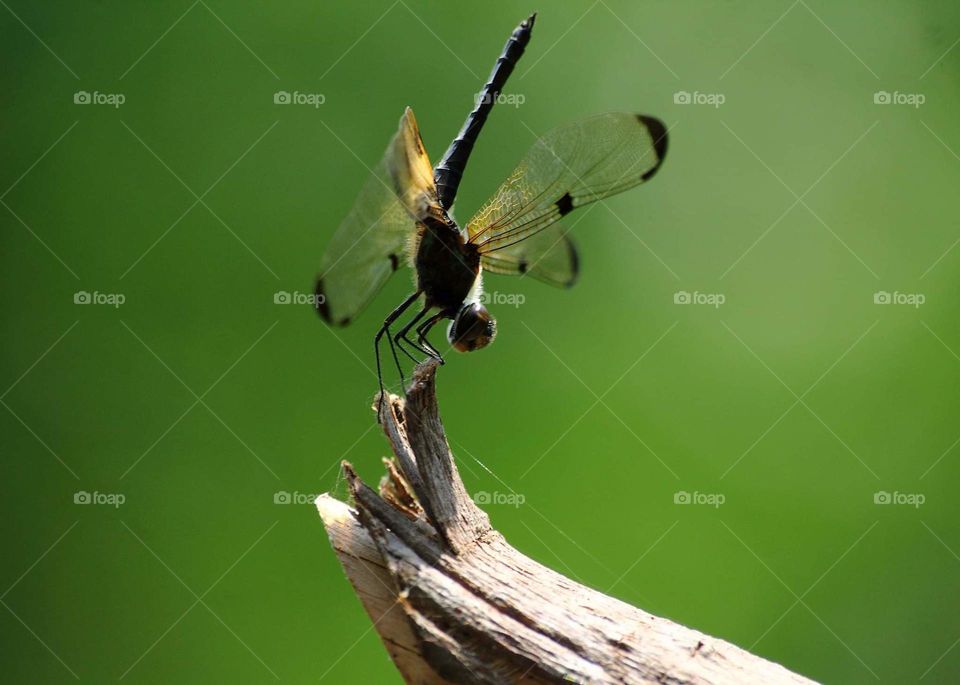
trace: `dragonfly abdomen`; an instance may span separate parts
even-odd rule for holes
[[[487,82],[479,94],[474,108],[468,116],[461,130],[435,168],[434,178],[439,200],[442,207],[449,210],[453,204],[470,154],[484,124],[491,110],[499,97],[506,82],[523,53],[530,39],[536,13],[524,21],[515,29],[499,57]]]

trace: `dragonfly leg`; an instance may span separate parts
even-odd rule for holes
[[[379,386],[381,395],[378,405],[378,418],[384,397],[384,387],[379,345],[382,337],[386,333],[388,342],[396,366],[400,375],[403,393],[405,390],[405,380],[392,338],[389,332],[389,328],[416,300],[420,296],[420,291],[415,291],[387,316],[375,337],[374,343]]]
[[[394,337],[394,341],[401,350],[417,364],[421,361],[416,359],[402,343],[406,343],[411,347],[423,354],[433,358],[432,353],[419,344],[409,339],[406,335],[412,327],[429,311],[430,307],[426,306],[412,318]]]
[[[417,339],[418,343],[426,349],[429,354],[441,364],[445,363],[443,357],[429,341],[426,337],[432,327],[445,317],[442,312],[431,317],[421,324],[416,330],[418,336]]]

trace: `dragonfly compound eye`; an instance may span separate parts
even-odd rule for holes
[[[461,308],[448,329],[448,340],[455,349],[461,352],[473,351],[486,346],[492,342],[496,334],[496,322],[482,304],[476,303],[468,303]]]

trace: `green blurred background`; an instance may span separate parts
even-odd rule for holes
[[[632,110],[658,115],[673,128],[666,165],[650,184],[570,217],[582,255],[582,282],[566,292],[530,280],[489,276],[487,290],[526,298],[522,306],[492,306],[501,330],[495,346],[469,357],[450,355],[439,376],[444,421],[469,490],[524,503],[487,505],[494,523],[521,551],[574,578],[656,613],[741,645],[815,679],[833,683],[946,683],[960,680],[960,512],[955,495],[960,466],[959,220],[960,7],[950,2],[510,2],[459,4],[436,2],[2,2],[2,353],[0,371],[4,541],[0,627],[5,681],[34,683],[103,682],[400,683],[331,551],[309,495],[344,490],[336,465],[346,457],[373,483],[387,448],[368,407],[375,388],[371,338],[380,319],[409,291],[409,280],[396,277],[353,327],[331,331],[306,305],[275,305],[275,292],[308,293],[323,249],[408,106],[414,107],[431,158],[443,154],[509,33],[532,9],[540,12],[532,42],[508,88],[525,102],[496,108],[473,157],[459,197],[458,216],[465,220],[498,185],[539,131],[602,110]],[[274,104],[276,91],[323,94],[321,106]],[[723,295],[722,306],[675,304],[678,292]],[[123,105],[74,103],[78,91],[124,95]],[[923,305],[874,304],[880,291],[923,296]],[[123,305],[74,303],[78,292],[124,295]],[[923,105],[874,103],[880,91],[920,96]],[[682,91],[701,101],[722,94],[721,106],[674,102]],[[85,492],[124,503],[77,504]],[[874,504],[878,491],[917,503]]]

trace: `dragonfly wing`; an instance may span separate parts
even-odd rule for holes
[[[576,208],[629,189],[651,178],[659,169],[667,150],[667,130],[662,122],[652,117],[621,112],[597,115],[562,126],[546,134],[537,141],[494,195],[467,225],[469,241],[477,246],[482,255],[505,250],[545,229]]]
[[[439,206],[433,181],[433,170],[426,155],[412,111],[408,108],[401,119],[399,130],[392,140],[383,158],[373,170],[359,194],[352,208],[335,233],[322,259],[316,283],[316,307],[323,318],[330,324],[347,325],[364,308],[398,267],[410,261],[410,245],[415,235],[416,223],[424,214]]]
[[[395,192],[403,205],[414,219],[420,220],[430,213],[442,213],[434,181],[434,172],[424,147],[416,120],[409,106],[401,119],[400,127],[387,152],[388,167]]]
[[[555,224],[525,239],[506,248],[480,256],[483,269],[494,273],[526,275],[558,287],[571,287],[577,280],[579,263],[576,247],[559,223]]]

